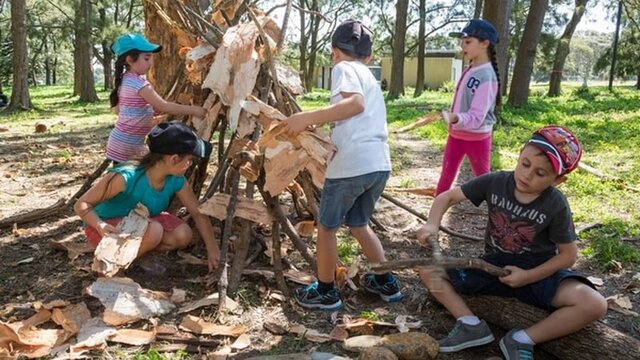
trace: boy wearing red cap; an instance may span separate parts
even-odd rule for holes
[[[466,199],[478,206],[486,200],[489,215],[485,237],[485,253],[481,259],[510,271],[509,275],[498,278],[479,270],[463,269],[450,269],[444,274],[430,270],[420,271],[421,279],[434,296],[457,320],[453,330],[439,342],[441,352],[453,352],[490,343],[494,338],[487,324],[472,313],[459,294],[481,294],[511,297],[551,312],[548,317],[525,329],[513,329],[500,340],[500,348],[506,359],[533,359],[533,345],[573,333],[604,316],[607,310],[607,303],[589,280],[568,270],[576,261],[578,252],[570,208],[566,198],[556,187],[566,180],[566,175],[577,167],[582,153],[582,148],[576,137],[568,129],[558,126],[546,126],[536,131],[521,150],[515,170],[510,172],[496,172],[483,175],[461,186],[438,195],[431,208],[428,221],[418,233],[418,239],[424,246],[429,236],[437,235],[441,219],[448,208]],[[440,276],[443,281],[433,281]]]

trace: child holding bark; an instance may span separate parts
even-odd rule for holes
[[[170,121],[155,126],[148,135],[149,152],[140,161],[139,165],[128,163],[112,168],[109,173],[79,198],[74,207],[76,213],[86,224],[85,234],[90,244],[96,247],[105,234],[117,232],[116,225],[140,202],[150,211],[150,222],[143,236],[138,254],[139,264],[145,271],[156,275],[164,273],[165,269],[145,254],[169,251],[186,247],[191,243],[192,229],[178,217],[165,212],[174,193],[191,215],[202,238],[206,245],[209,269],[212,270],[217,267],[219,260],[219,249],[210,220],[207,216],[199,212],[197,199],[183,175],[195,158],[207,158],[211,151],[211,144],[198,138],[191,128],[180,121]]]
[[[448,208],[468,198],[476,207],[486,200],[489,215],[485,237],[485,254],[481,258],[489,263],[507,269],[510,274],[498,278],[479,270],[451,269],[444,274],[428,270],[421,271],[420,276],[431,293],[458,320],[449,335],[439,342],[441,352],[453,352],[490,343],[494,338],[487,324],[472,313],[459,294],[483,294],[511,297],[551,312],[548,317],[525,329],[512,329],[499,341],[500,348],[506,359],[533,359],[533,345],[574,333],[604,316],[607,310],[607,303],[590,281],[568,269],[575,263],[578,253],[575,231],[567,198],[555,187],[566,180],[566,176],[577,167],[582,153],[581,145],[571,131],[559,126],[547,126],[536,131],[521,150],[515,170],[511,172],[496,172],[483,175],[437,196],[431,208],[427,222],[418,234],[419,241],[424,244],[429,236],[436,236],[442,217]]]
[[[154,112],[168,113],[174,115],[188,115],[202,117],[206,116],[206,110],[198,106],[181,105],[177,103],[166,101],[157,93],[146,79],[145,75],[153,64],[153,53],[161,51],[161,46],[150,42],[143,36],[139,34],[124,34],[117,38],[111,47],[117,58],[115,65],[115,87],[110,96],[111,106],[118,115],[118,119],[109,137],[106,148],[106,158],[116,163],[124,163],[130,159],[144,156],[148,150],[144,143],[145,137],[154,125]]]
[[[331,139],[338,151],[328,164],[324,186],[322,190],[318,224],[317,249],[317,282],[296,290],[295,299],[303,307],[314,309],[335,310],[342,306],[341,296],[334,284],[336,265],[338,259],[336,234],[342,224],[348,225],[351,233],[359,242],[367,259],[374,262],[385,261],[384,251],[378,237],[368,225],[376,203],[383,191],[391,169],[390,157],[387,139],[386,109],[380,86],[366,65],[371,58],[373,36],[370,30],[359,21],[348,20],[338,26],[332,36],[332,54],[334,65],[332,72],[331,105],[318,110],[298,113],[285,120],[289,134],[297,134],[309,126],[331,123],[332,129]],[[399,282],[392,273],[378,274],[367,274],[363,275],[363,287],[369,292],[377,294],[386,302],[398,301],[402,299]]]

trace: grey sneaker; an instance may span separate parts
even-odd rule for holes
[[[514,329],[510,331],[500,340],[499,345],[502,352],[506,360],[533,360],[533,345],[518,342],[513,339],[513,335],[518,329]]]
[[[447,337],[438,341],[440,350],[443,353],[447,353],[456,352],[468,348],[487,344],[493,341],[494,337],[485,321],[483,320],[477,325],[471,325],[465,324],[461,321],[457,321],[454,327],[450,332]]]

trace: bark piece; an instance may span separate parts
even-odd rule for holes
[[[249,220],[256,223],[263,224],[271,224],[272,218],[269,214],[267,207],[263,204],[252,199],[238,196],[234,215],[237,217]],[[200,212],[218,219],[223,220],[226,218],[226,210],[230,200],[230,196],[227,194],[218,193],[204,203],[199,206]]]
[[[0,321],[0,355],[3,352],[12,356],[25,356],[30,358],[34,358],[48,355],[54,347],[58,346],[65,342],[71,335],[71,334],[61,329],[38,329],[36,326],[49,320],[52,313],[45,309],[42,309],[33,316],[25,320],[13,323],[7,323]]]
[[[183,313],[192,311],[197,309],[201,307],[212,305],[217,305],[219,301],[219,293],[214,293],[194,302],[190,302],[185,304],[179,309],[178,313]],[[239,309],[239,304],[227,297],[225,301],[226,308],[232,311]]]
[[[276,62],[276,67],[277,75],[278,79],[285,88],[293,95],[300,95],[304,93],[304,88],[301,80],[298,71],[288,66],[286,66]]]
[[[219,96],[224,104],[230,107],[228,118],[230,127],[233,132],[236,128],[241,107],[241,101],[252,93],[260,67],[258,56],[255,50],[255,43],[258,33],[256,26],[252,23],[247,23],[234,26],[226,31],[221,45],[216,54],[215,59],[202,86],[210,89]]]
[[[175,307],[169,300],[168,294],[148,290],[143,288],[132,280],[128,278],[99,278],[91,286],[86,289],[88,294],[99,299],[106,309],[103,315],[104,323],[111,325],[119,325],[165,314],[173,310]]]
[[[59,325],[60,325],[68,332],[72,335],[77,334],[84,324],[91,319],[91,315],[85,303],[83,302],[77,304],[71,305],[61,308],[54,308],[52,312],[52,320]]]
[[[148,331],[136,329],[118,329],[115,334],[111,335],[107,340],[114,342],[137,346],[144,345],[152,343],[155,339],[156,333],[155,331]]]
[[[106,339],[116,333],[117,330],[113,327],[106,325],[101,318],[95,317],[86,322],[79,331],[76,344],[71,346],[69,350],[71,358],[77,357],[85,352],[93,350],[102,350],[106,348]]]
[[[94,251],[93,247],[89,244],[85,242],[80,243],[74,242],[71,238],[75,237],[75,235],[71,236],[61,240],[53,240],[49,241],[49,247],[54,249],[66,251],[68,256],[70,260],[74,260],[79,256],[85,253],[93,252]]]
[[[95,257],[92,266],[92,270],[108,277],[114,276],[119,270],[128,268],[138,255],[138,251],[144,234],[147,228],[149,221],[149,213],[145,206],[139,203],[118,225],[119,234],[109,234],[103,237],[95,251]]]
[[[321,333],[314,329],[307,329],[304,325],[292,323],[289,329],[289,332],[300,336],[310,341],[317,343],[323,343],[331,341],[332,337],[328,334]]]
[[[424,333],[416,332],[410,332],[408,333],[403,333],[387,335],[382,338],[378,344],[389,349],[401,359],[412,360],[433,359],[438,355],[439,349],[438,342],[430,336]]]
[[[231,326],[213,324],[195,316],[187,315],[183,320],[179,326],[181,329],[198,334],[205,334],[215,336],[217,335],[222,336],[228,336],[237,337],[243,334],[247,331],[246,327],[241,325]]]

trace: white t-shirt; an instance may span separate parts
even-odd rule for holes
[[[331,139],[338,149],[332,160],[329,162],[325,176],[332,179],[353,177],[379,171],[391,171],[391,166],[389,150],[386,140],[388,135],[385,104],[381,89],[370,70],[362,63],[358,61],[341,61],[332,68],[331,105],[343,99],[341,92],[362,94],[364,101],[364,111],[348,119],[333,123]]]

